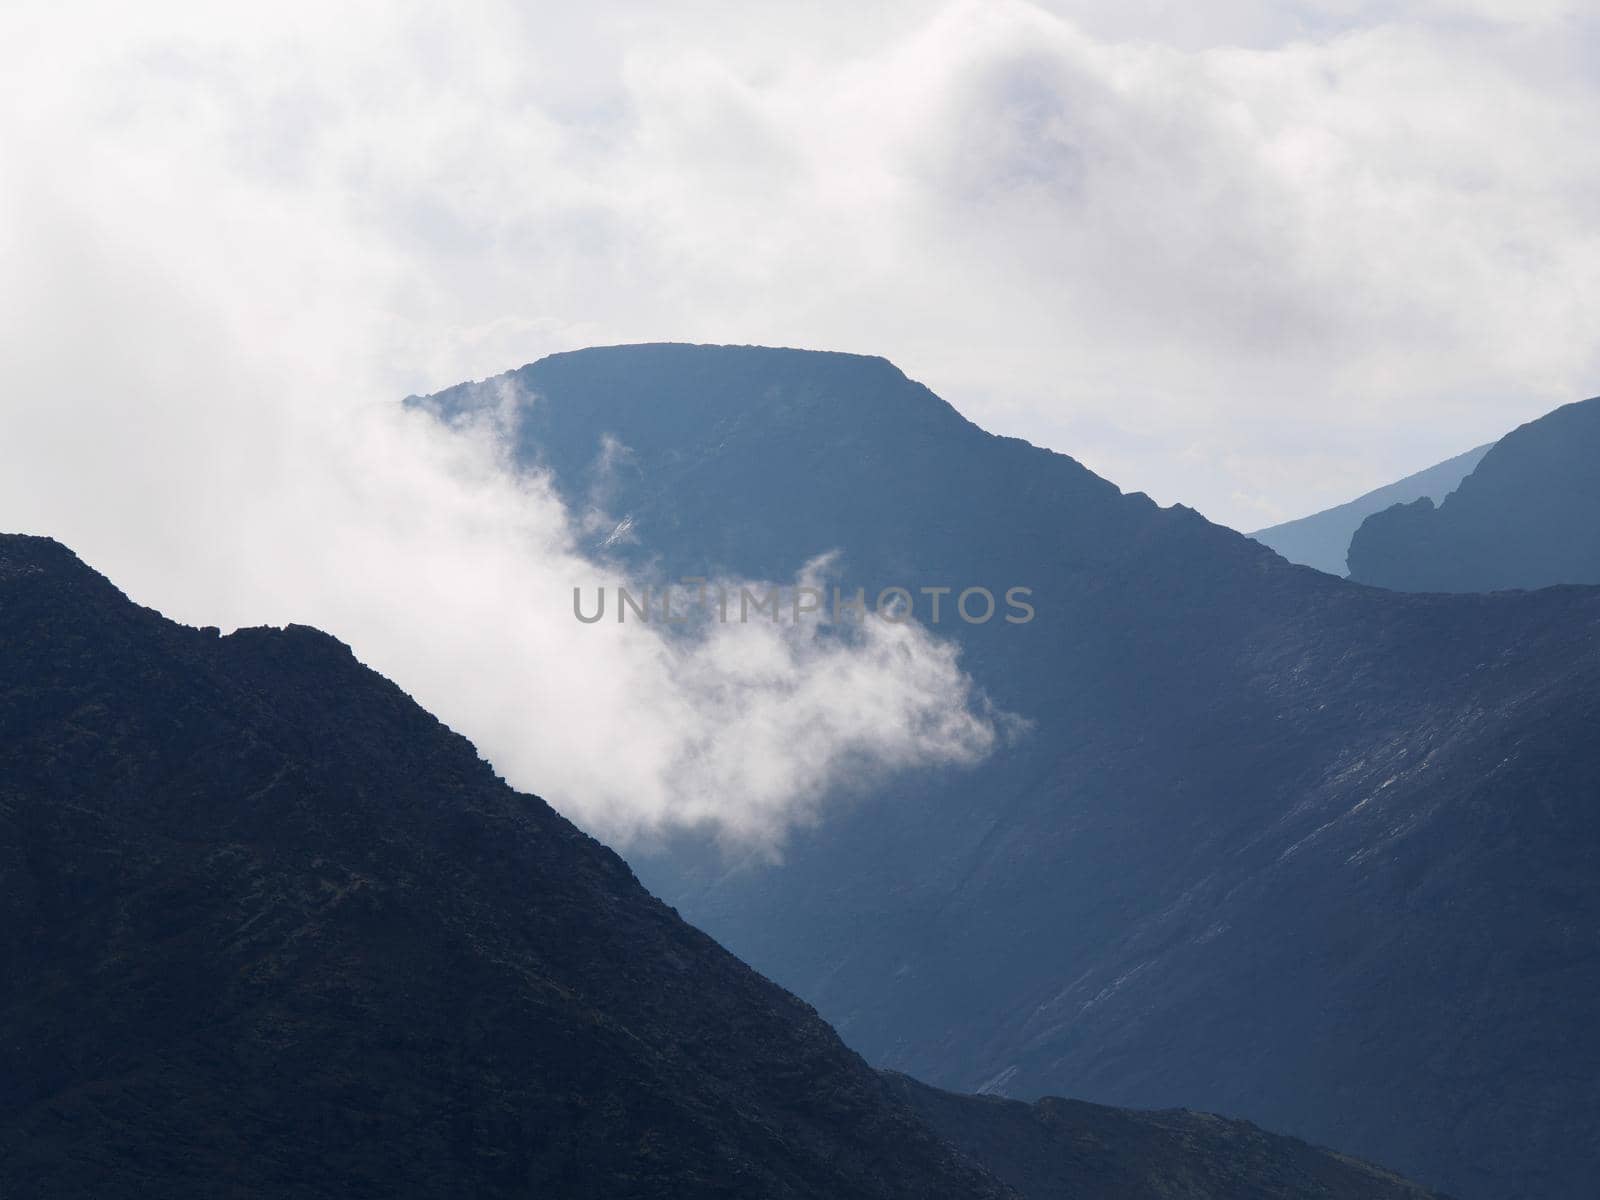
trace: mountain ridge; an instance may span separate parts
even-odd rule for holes
[[[1437,501],[1455,489],[1494,445],[1491,441],[1333,507],[1248,533],[1249,538],[1262,542],[1292,562],[1313,567],[1338,577],[1349,573],[1346,559],[1353,535],[1367,517],[1396,503],[1408,503],[1425,496]]]
[[[1600,585],[1600,531],[1594,516],[1600,508],[1600,474],[1594,467],[1600,452],[1600,396],[1561,407],[1514,430],[1498,441],[1455,490],[1436,505],[1426,498],[1388,508],[1367,517],[1352,537],[1349,560],[1353,580],[1410,592],[1465,592],[1539,588],[1563,584]]]
[[[1600,768],[1582,730],[1598,716],[1600,593],[1572,588],[1523,597],[1407,597],[1328,577],[1184,509],[1125,494],[1068,458],[951,421],[900,373],[802,352],[652,345],[578,352],[418,403],[451,422],[510,396],[510,445],[521,464],[546,467],[565,497],[589,496],[602,435],[639,452],[608,482],[635,541],[606,551],[624,566],[661,562],[782,580],[819,551],[838,549],[853,582],[1031,585],[1039,617],[1026,626],[949,627],[965,666],[996,704],[1033,722],[1034,735],[969,773],[889,781],[871,800],[835,806],[820,827],[796,833],[781,868],[728,869],[690,835],[659,856],[634,855],[641,876],[732,949],[811,1001],[872,1061],[960,1091],[999,1084],[1018,1097],[1066,1091],[1103,1104],[1215,1109],[1362,1155],[1464,1197],[1580,1196],[1600,1164],[1600,1093],[1573,1064],[1600,1064],[1583,995],[1600,986],[1593,870],[1600,830],[1585,804]]]
[[[1143,1200],[1155,1196],[1218,1194],[1233,1200],[1295,1200],[1350,1190],[1368,1200],[1418,1200],[1437,1195],[1380,1168],[1263,1131],[1246,1122],[1182,1110],[1144,1112],[1109,1109],[1052,1096],[1028,1103],[992,1096],[962,1096],[933,1088],[904,1075],[889,1072],[891,1085],[930,1125],[1031,1200],[1062,1200],[1073,1195],[1102,1200]]]
[[[513,794],[471,748],[328,635],[306,628],[191,631],[134,605],[59,545],[6,536],[0,542],[0,816],[7,856],[0,871],[0,1037],[9,1085],[0,1096],[0,1188],[61,1197],[213,1194],[306,1196],[416,1194],[526,1195],[550,1187],[567,1196],[1007,1194],[887,1097],[880,1080],[802,1003],[755,974],[642,890],[626,863],[532,797]]]

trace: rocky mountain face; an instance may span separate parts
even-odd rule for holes
[[[1350,578],[1377,586],[1410,592],[1465,592],[1540,588],[1560,584],[1600,584],[1600,416],[1600,397],[1565,406],[1513,431],[1493,447],[1456,490],[1437,505],[1427,498],[1389,507],[1366,518],[1352,538],[1349,555]]]
[[[242,630],[230,636],[178,626],[132,604],[53,541],[0,536],[0,1195],[31,1198],[212,1197],[1007,1197],[1011,1192],[936,1137],[808,1007],[748,969],[645,892],[622,861],[534,798],[508,789],[472,749],[329,636],[307,628]]]
[[[1031,721],[1027,734],[974,770],[906,775],[834,806],[820,825],[791,839],[782,864],[730,864],[692,837],[635,865],[649,885],[746,960],[812,1002],[869,1060],[957,1090],[1219,1111],[1358,1154],[1466,1198],[1587,1197],[1600,1170],[1600,742],[1600,591],[1425,597],[1364,588],[1300,566],[1187,510],[1124,494],[1069,458],[984,432],[882,359],[741,347],[636,346],[556,355],[499,379],[415,401],[450,419],[516,395],[514,432],[522,462],[544,465],[575,506],[600,496],[631,534],[605,550],[642,571],[787,579],[811,556],[836,548],[847,585],[1032,587],[1037,617],[1027,624],[941,624],[994,704]]]
[[[1115,1109],[1050,1096],[1031,1104],[994,1096],[957,1095],[893,1073],[888,1076],[896,1094],[953,1144],[984,1163],[1028,1200],[1149,1200],[1154,1197],[1226,1197],[1230,1200],[1301,1200],[1306,1197],[1370,1200],[1423,1200],[1436,1194],[1379,1168],[1293,1139],[1269,1134],[1249,1123],[1181,1110],[1147,1112]]]
[[[1437,503],[1455,490],[1491,448],[1492,443],[1478,447],[1327,510],[1250,533],[1250,537],[1265,544],[1291,562],[1309,566],[1336,576],[1346,576],[1348,551],[1355,532],[1368,517],[1398,504],[1408,504],[1425,497]]]

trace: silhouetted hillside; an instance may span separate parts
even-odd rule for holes
[[[1458,592],[1540,588],[1558,584],[1600,584],[1600,398],[1567,405],[1506,435],[1438,506],[1425,499],[1394,506],[1366,518],[1352,540],[1349,557],[1351,579],[1395,590],[1422,592]]]
[[[1029,1200],[1202,1200],[1302,1200],[1308,1196],[1331,1200],[1425,1200],[1435,1194],[1370,1164],[1263,1131],[1250,1123],[1181,1110],[1143,1112],[1108,1108],[1050,1096],[1032,1104],[990,1096],[956,1095],[891,1072],[889,1079],[897,1094],[953,1144],[968,1153]]]
[[[756,975],[643,891],[623,862],[535,799],[508,789],[474,751],[329,636],[307,628],[243,630],[228,637],[178,626],[132,604],[55,542],[0,536],[0,1195],[27,1200],[213,1197],[1000,1197],[1005,1190],[934,1137],[808,1007]]]
[[[1310,566],[1336,576],[1347,575],[1347,554],[1355,531],[1366,518],[1389,507],[1427,497],[1436,501],[1453,491],[1491,448],[1492,443],[1474,449],[1362,495],[1353,500],[1318,513],[1250,533],[1250,537],[1272,548],[1291,562]]]
[[[870,1060],[954,1089],[1218,1111],[1366,1157],[1473,1200],[1588,1196],[1600,1171],[1600,891],[1599,592],[1571,588],[1533,595],[1433,597],[1368,589],[1298,566],[1190,511],[1122,493],[1069,458],[984,432],[882,359],[741,347],[633,346],[556,355],[500,379],[420,401],[448,417],[522,391],[514,432],[523,462],[544,462],[575,504],[604,484],[612,514],[632,525],[608,551],[646,572],[788,578],[811,556],[837,547],[846,586],[1031,586],[1038,617],[1027,625],[943,623],[969,669],[998,706],[1032,720],[1031,733],[975,770],[903,775],[792,838],[783,863],[730,866],[693,837],[635,864],[653,888],[748,961],[807,998]],[[628,447],[598,467],[603,435]]]

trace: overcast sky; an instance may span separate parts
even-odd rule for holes
[[[328,624],[508,762],[530,724],[559,717],[560,704],[516,691],[558,644],[529,626],[520,659],[487,633],[457,650],[505,674],[480,696],[450,690],[449,653],[417,649],[422,630],[499,611],[539,585],[515,556],[560,569],[572,552],[563,514],[496,477],[492,451],[460,460],[390,414],[396,400],[583,345],[648,340],[783,344],[884,354],[986,427],[1068,452],[1117,483],[1247,530],[1327,506],[1473,446],[1555,406],[1599,391],[1600,19],[1565,0],[1144,2],[407,4],[12,3],[0,9],[0,526],[63,537],[142,600],[199,624],[306,618]],[[970,759],[992,733],[976,708],[934,712],[958,670],[932,642],[827,663],[873,691],[908,652],[920,667],[898,681],[882,736],[839,735],[828,762]],[[568,762],[532,761],[520,780],[621,795],[673,772],[716,720],[658,644],[617,651],[621,677],[650,676],[662,709],[687,712],[623,778],[596,781]],[[791,697],[819,650],[772,642],[739,659],[746,682],[777,678]],[[450,557],[458,532],[414,517],[426,507],[474,528],[472,565]],[[774,812],[818,781],[768,779]],[[456,587],[418,571],[432,560],[461,573]],[[767,730],[774,745],[794,740],[787,716]],[[683,803],[658,782],[652,813]],[[725,670],[722,649],[694,670]]]
[[[1025,3],[852,3],[758,3],[6,5],[3,30],[8,224],[41,205],[67,240],[118,238],[121,252],[184,256],[166,267],[201,307],[230,284],[261,289],[252,313],[261,339],[303,338],[332,309],[344,354],[396,394],[437,388],[584,344],[657,339],[771,343],[883,353],[987,426],[1069,452],[1120,484],[1244,528],[1307,512],[1467,448],[1559,404],[1600,391],[1595,312],[1600,280],[1599,18],[1564,0]],[[129,297],[83,297],[107,318]]]

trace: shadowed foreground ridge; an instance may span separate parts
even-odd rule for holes
[[[1372,1200],[1427,1200],[1436,1194],[1380,1168],[1286,1137],[1270,1134],[1246,1122],[1182,1110],[1137,1112],[1051,1097],[1032,1104],[990,1096],[959,1095],[930,1087],[901,1074],[886,1074],[896,1093],[949,1141],[983,1163],[1028,1200],[1134,1200],[1223,1197],[1233,1200],[1302,1200],[1309,1197]]]
[[[32,1198],[508,1196],[615,1197],[999,1197],[1009,1193],[927,1131],[809,1008],[749,970],[644,892],[621,860],[535,799],[508,789],[470,747],[328,636],[307,628],[243,630],[226,638],[179,626],[134,605],[53,541],[0,536],[0,1195]]]

